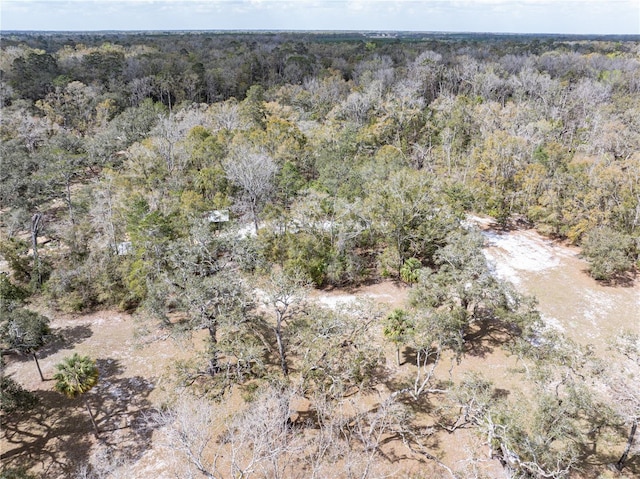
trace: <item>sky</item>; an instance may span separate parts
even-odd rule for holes
[[[128,30],[360,30],[386,31],[469,32],[592,34],[640,34],[640,0],[63,0],[0,0],[0,30],[73,31]]]

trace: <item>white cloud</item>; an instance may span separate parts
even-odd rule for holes
[[[3,29],[53,30],[188,29],[310,29],[458,31],[480,31],[546,33],[640,33],[640,0],[63,0],[0,0]]]

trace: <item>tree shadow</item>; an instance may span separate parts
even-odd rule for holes
[[[625,465],[623,472],[630,473],[631,477],[640,477],[640,454],[636,454],[629,458]]]
[[[475,323],[474,329],[467,333],[464,337],[464,354],[475,357],[483,358],[493,353],[495,349],[503,346],[511,340],[514,333],[511,329],[509,324],[492,317],[487,317]]]
[[[603,477],[603,470],[608,470],[615,477],[625,478],[640,477],[640,455],[630,456],[626,463],[623,471],[619,471],[614,467],[619,458],[611,453],[601,452],[597,452],[581,459],[580,463],[582,475],[585,479],[597,479]]]
[[[601,445],[600,427],[587,434],[587,439],[580,449],[580,464],[584,471],[583,476],[587,479],[597,479],[601,477],[603,468],[613,472],[616,477],[626,478],[627,477],[640,477],[640,454],[634,454],[632,449],[625,464],[622,472],[618,471],[615,466],[621,456],[629,431],[629,429],[623,425],[617,425],[612,429],[619,435],[618,448],[618,452],[612,452],[610,447]]]
[[[599,284],[605,287],[618,288],[631,288],[635,286],[638,274],[635,270],[616,274],[609,279],[605,280],[594,280]],[[591,272],[587,269],[581,271],[591,277],[590,273]]]
[[[264,352],[263,359],[266,365],[270,367],[280,369],[280,358],[276,339],[272,324],[270,322],[263,313],[254,315],[252,319],[250,331],[260,342],[264,347]],[[283,335],[285,342],[288,344],[290,340],[287,329],[286,327]],[[288,361],[288,365],[291,371],[292,365],[292,361]]]
[[[400,351],[400,357],[402,361],[400,367],[409,365],[414,366],[416,365],[418,358],[418,350],[410,346],[404,346]],[[430,353],[426,361],[426,365],[432,365],[436,360],[437,355],[435,350],[430,352]]]
[[[120,360],[108,358],[109,359],[100,359],[96,360],[96,365],[100,374],[100,381],[107,379],[120,375],[125,371],[122,365]]]
[[[492,399],[501,399],[503,400],[507,398],[511,393],[511,391],[503,388],[493,388]]]
[[[150,447],[153,429],[148,426],[146,417],[153,408],[148,396],[154,389],[154,385],[142,376],[121,377],[125,370],[119,361],[111,358],[97,360],[100,377],[99,383],[83,397],[70,399],[54,391],[38,390],[34,392],[39,401],[38,405],[30,411],[3,418],[3,434],[10,447],[0,455],[4,464],[13,467],[33,467],[39,464],[44,469],[46,477],[72,477],[81,467],[89,464],[96,443],[109,449],[120,458],[120,463],[134,464]],[[85,397],[94,415],[100,433],[99,438],[95,438],[93,428],[84,403]]]
[[[91,431],[91,426],[84,410],[74,406],[69,399],[53,391],[37,390],[32,393],[37,397],[38,403],[36,407],[28,411],[12,414],[3,418],[2,430],[5,440],[10,445],[2,452],[1,459],[5,466],[30,468],[39,464],[44,468],[47,477],[61,476],[72,477],[77,462],[87,460],[94,441]]]
[[[141,376],[121,377],[124,371],[120,361],[115,359],[98,359],[97,364],[100,374],[100,381],[93,389],[89,402],[96,417],[96,422],[102,434],[101,440],[102,444],[109,444],[113,441],[113,445],[125,442],[133,442],[128,448],[128,455],[135,458],[139,452],[144,452],[150,441],[150,431],[147,430],[144,416],[154,408],[148,398],[155,387],[153,383]],[[120,431],[127,428],[128,432],[113,435],[108,433]]]
[[[61,350],[72,350],[76,345],[81,343],[93,335],[93,331],[91,327],[87,325],[79,324],[81,325],[72,326],[55,330],[52,335],[52,340],[47,343],[41,348],[38,351],[38,356],[43,359],[60,351]]]
[[[336,292],[356,295],[362,292],[361,289],[371,286],[387,282],[399,289],[406,289],[410,288],[410,284],[407,283],[398,278],[393,277],[389,278],[381,278],[376,276],[374,277],[367,277],[361,280],[350,282],[347,281],[342,283],[334,284],[326,284],[320,287],[316,288],[316,290],[326,293]],[[375,261],[375,255],[372,261]]]
[[[380,452],[382,447],[388,444],[395,445],[403,443],[409,452],[400,453],[400,449],[396,447],[391,448],[383,454],[383,458],[392,464],[411,459],[425,465],[431,463],[435,464],[434,459],[436,459],[435,452],[429,452],[439,450],[440,446],[440,442],[432,430],[423,427],[409,426],[403,431],[390,431],[387,437],[383,438],[380,443],[378,448]]]
[[[500,233],[501,234],[507,233],[515,231],[525,231],[534,228],[534,223],[522,217],[516,218],[509,218],[504,221],[493,220],[488,228],[489,229]]]
[[[407,407],[416,414],[430,414],[437,408],[431,398],[442,393],[423,391],[416,399],[411,395],[414,388],[415,370],[402,377],[396,378],[388,376],[383,382],[389,391],[396,392],[406,390],[407,392],[398,395],[397,401]],[[428,389],[446,390],[451,384],[445,380],[440,380],[433,378],[431,384]]]

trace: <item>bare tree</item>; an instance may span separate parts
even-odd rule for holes
[[[104,444],[100,444],[95,452],[91,454],[89,460],[84,464],[80,466],[73,477],[73,479],[126,479],[134,476],[131,462],[123,453],[119,453],[116,448]]]
[[[251,216],[256,232],[259,227],[259,215],[273,191],[273,180],[278,170],[276,163],[265,153],[250,151],[243,147],[232,153],[225,165],[225,170],[229,180],[241,189],[241,195],[239,201],[239,207]]]
[[[381,311],[371,302],[355,302],[339,307],[335,310],[327,308],[309,308],[306,312],[295,324],[295,344],[292,344],[300,358],[300,365],[305,386],[310,390],[320,391],[329,397],[340,398],[364,390],[370,389],[375,380],[375,372],[382,362],[383,357],[382,350],[375,343],[373,332],[375,327],[379,325],[382,315]]]
[[[224,130],[231,131],[239,129],[246,129],[248,126],[248,122],[243,121],[239,105],[235,99],[231,99],[224,102],[218,102],[211,106],[211,109],[213,117],[213,126],[214,130]]]
[[[516,402],[510,402],[496,395],[492,384],[478,375],[469,375],[463,382],[451,391],[450,397],[458,411],[458,415],[453,424],[444,427],[450,432],[473,424],[486,439],[489,459],[497,459],[502,465],[509,478],[523,477],[560,479],[568,477],[578,462],[577,433],[571,409],[551,395],[539,392],[532,399],[521,395]]]
[[[212,376],[223,370],[223,366],[220,362],[220,339],[222,335],[220,329],[224,325],[234,325],[236,329],[246,322],[248,310],[253,307],[244,283],[233,273],[229,270],[227,262],[215,256],[221,253],[222,248],[214,242],[198,243],[194,234],[192,244],[177,243],[167,256],[168,263],[171,269],[163,274],[163,279],[148,305],[148,309],[164,320],[165,324],[171,327],[177,326],[167,319],[166,313],[168,309],[167,298],[172,298],[173,307],[186,313],[186,322],[180,326],[187,326],[189,331],[193,331],[206,329],[208,333],[208,360],[207,373]]]
[[[180,174],[184,169],[188,159],[188,155],[184,147],[183,141],[194,127],[206,123],[206,116],[196,105],[195,107],[182,110],[177,113],[159,117],[158,122],[152,132],[152,141],[155,151],[164,159],[167,170],[170,174],[174,172]]]
[[[283,389],[272,387],[267,389],[243,412],[232,419],[228,424],[227,438],[229,442],[231,458],[230,472],[232,477],[249,477],[256,472],[263,477],[268,477],[276,479],[286,477],[296,477],[294,471],[299,470],[295,463],[296,458],[304,448],[304,438],[294,432],[292,428],[290,403],[295,393],[292,389]]]
[[[92,224],[99,234],[95,236],[108,246],[111,251],[116,254],[118,253],[118,242],[116,217],[116,195],[114,181],[114,175],[109,172],[103,172],[100,180],[94,182],[93,204],[91,210],[91,220]]]
[[[487,440],[490,458],[498,459],[510,477],[561,478],[570,477],[584,456],[587,442],[595,443],[602,428],[611,423],[608,407],[600,402],[588,385],[591,363],[591,355],[588,348],[583,349],[558,333],[550,330],[540,330],[535,337],[523,341],[533,343],[528,351],[523,347],[521,357],[527,375],[536,387],[532,393],[521,393],[512,398],[498,393],[489,382],[478,376],[468,377],[454,392],[460,408],[460,416],[452,427],[461,427],[470,422],[475,424]]]
[[[181,472],[181,477],[194,477],[195,471],[208,479],[216,479],[223,476],[217,472],[218,453],[210,454],[210,449],[213,445],[216,438],[222,434],[223,427],[216,422],[217,412],[210,403],[203,399],[197,399],[183,395],[178,402],[169,408],[156,411],[147,419],[151,427],[160,427],[164,437],[163,445],[174,452],[174,457]]]
[[[283,335],[283,324],[294,318],[304,304],[305,299],[311,287],[310,281],[307,278],[301,271],[295,271],[290,273],[279,271],[272,274],[267,288],[265,302],[275,313],[275,324],[273,328],[276,338],[280,358],[281,368],[285,377],[289,375],[289,370],[286,357],[286,350]]]
[[[138,106],[145,98],[149,97],[153,90],[153,78],[148,76],[140,78],[134,78],[129,84],[129,88],[130,92],[129,101],[132,106]]]
[[[31,239],[33,252],[34,264],[34,269],[37,275],[37,281],[38,285],[42,285],[42,271],[41,264],[38,252],[38,246],[37,241],[38,237],[42,231],[43,227],[42,213],[36,213],[32,216],[31,223]]]

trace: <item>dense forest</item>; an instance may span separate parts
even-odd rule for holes
[[[48,315],[114,310],[135,314],[143,325],[145,341],[184,340],[204,331],[205,348],[173,365],[174,393],[147,415],[147,426],[164,430],[181,462],[181,477],[497,477],[530,478],[621,477],[640,473],[634,440],[640,415],[640,318],[628,318],[628,329],[612,340],[606,359],[546,325],[534,302],[495,275],[482,252],[483,238],[468,220],[469,214],[493,217],[501,229],[532,228],[554,240],[579,247],[593,278],[613,288],[633,286],[640,263],[640,38],[606,38],[468,35],[162,32],[152,33],[3,34],[0,62],[0,209],[1,215],[0,336],[4,350],[33,355],[55,337]],[[348,288],[382,281],[396,281],[409,288],[407,303],[389,312],[364,302],[333,311],[306,300],[319,288]],[[456,377],[451,374],[488,335],[519,365],[511,397],[477,371]],[[438,434],[455,434],[472,430],[484,446],[482,459],[470,453],[464,468],[443,461],[431,441]],[[90,359],[76,356],[58,367],[56,389],[74,398],[101,381]],[[9,425],[23,419],[38,397],[20,386],[20,376],[2,374],[2,422]],[[66,477],[125,477],[135,461],[120,450],[119,460],[74,465]],[[409,474],[382,450],[391,441],[409,458],[433,465],[431,472]],[[399,369],[404,355],[409,379],[385,382],[384,344],[392,347]],[[41,477],[27,457],[9,463],[5,477]],[[83,366],[88,383],[69,390],[67,370]],[[305,399],[308,419],[291,419],[292,403]],[[230,412],[224,406],[240,400],[250,405]]]

